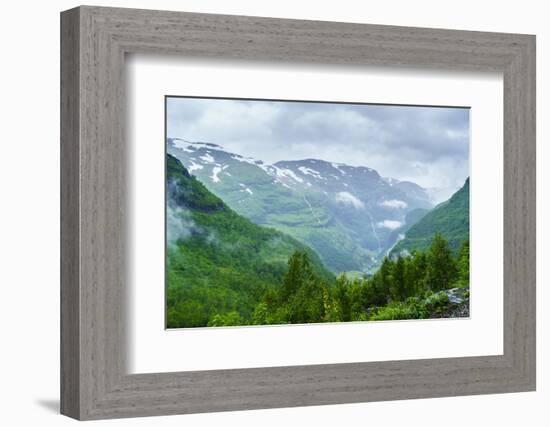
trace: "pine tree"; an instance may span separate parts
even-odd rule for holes
[[[450,288],[457,278],[458,272],[455,259],[453,258],[452,253],[448,246],[448,242],[443,237],[440,233],[436,233],[433,239],[427,255],[426,284],[431,291],[437,291]]]
[[[426,289],[426,275],[427,257],[425,252],[414,251],[411,257],[407,258],[406,269],[406,278],[408,294],[407,296],[418,295],[423,293]]]
[[[281,295],[283,301],[288,301],[289,298],[297,292],[297,291],[306,281],[311,279],[313,273],[309,259],[306,254],[299,251],[295,251],[288,260],[288,269],[283,279],[283,285]]]
[[[311,263],[307,254],[303,252],[296,251],[289,259],[287,272],[284,277],[279,304],[276,308],[277,313],[276,318],[282,318],[284,322],[291,323],[302,323],[321,322],[325,317],[325,302],[324,295],[326,287],[321,278],[314,273]]]
[[[392,299],[401,301],[405,299],[407,295],[407,287],[405,273],[405,263],[404,259],[399,255],[397,259],[393,264],[391,292]]]
[[[351,321],[351,304],[349,292],[348,287],[349,284],[347,280],[345,275],[341,275],[337,278],[336,285],[334,291],[334,297],[337,303],[339,310],[340,317],[339,321]]]
[[[379,280],[377,285],[381,288],[379,291],[386,295],[390,295],[390,291],[392,279],[391,275],[392,271],[392,263],[390,259],[386,256],[384,258],[377,274]]]

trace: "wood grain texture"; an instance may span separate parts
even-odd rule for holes
[[[110,8],[82,7],[62,13],[62,151],[62,372],[61,385],[62,413],[78,419],[93,419],[327,404],[535,390],[535,36],[356,24]],[[504,192],[504,355],[498,356],[341,364],[129,375],[125,369],[126,351],[125,297],[130,276],[126,262],[128,236],[125,219],[127,166],[126,161],[124,56],[129,53],[172,54],[193,57],[292,62],[297,67],[308,62],[349,68],[373,65],[446,69],[501,71],[504,76],[504,158],[505,165]]]
[[[79,165],[79,98],[80,94],[79,79],[79,15],[78,10],[67,11],[61,22],[61,78],[62,98],[60,115],[62,123],[60,133],[61,139],[60,160],[61,166],[61,225],[61,263],[60,267],[61,285],[61,335],[60,340],[61,368],[60,372],[61,400],[61,412],[73,417],[78,417],[80,413],[80,362],[79,327],[80,323],[79,252]]]

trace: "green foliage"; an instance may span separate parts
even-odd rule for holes
[[[349,276],[342,274],[336,278],[326,270],[317,254],[294,239],[278,231],[257,225],[234,212],[220,199],[212,194],[175,159],[168,155],[168,217],[167,278],[167,322],[169,328],[184,327],[255,325],[298,323],[340,322],[370,320],[415,319],[446,316],[449,311],[449,301],[444,290],[458,286],[467,288],[469,284],[469,246],[467,240],[463,243],[456,258],[440,232],[435,234],[427,250],[413,250],[410,256],[385,257],[376,273],[370,277],[354,273]]]
[[[429,313],[421,300],[415,298],[411,298],[404,302],[398,301],[392,302],[386,306],[374,310],[369,319],[374,321],[381,320],[396,320],[419,319],[429,318]]]
[[[314,272],[308,255],[304,252],[297,251],[289,258],[287,271],[284,276],[282,286],[276,290],[272,290],[266,294],[264,301],[255,311],[255,320],[260,319],[267,323],[303,323],[322,322],[325,318],[325,297],[328,285]]]
[[[470,271],[470,262],[469,239],[462,244],[459,252],[458,263],[458,286],[463,287],[469,287]]]
[[[404,251],[412,252],[414,250],[424,250],[429,247],[433,236],[437,233],[441,233],[448,240],[450,248],[455,252],[459,249],[461,243],[469,238],[469,177],[462,188],[458,191],[447,201],[437,206],[431,211],[426,214],[406,232],[404,239],[397,243],[392,250],[392,254],[398,254]]]
[[[407,285],[405,267],[405,262],[403,258],[399,256],[393,265],[392,272],[392,277],[390,290],[390,294],[394,300],[401,300],[405,299],[408,293],[407,289]]]
[[[431,290],[436,291],[446,289],[452,287],[458,277],[458,271],[456,261],[453,257],[447,242],[440,233],[436,233],[433,239],[427,255],[426,277],[425,278],[427,287]]]
[[[292,238],[275,230],[254,224],[230,209],[218,198],[212,194],[197,180],[171,155],[167,159],[168,183],[168,208],[177,226],[172,230],[168,222],[167,275],[167,324],[169,328],[216,326],[226,326],[230,324],[253,324],[256,306],[269,289],[281,286],[288,258],[297,250],[307,254],[312,269],[327,282],[334,280],[332,274],[325,270],[318,256],[311,250]]]
[[[368,320],[396,320],[419,319],[423,319],[443,314],[448,308],[449,300],[447,294],[443,292],[437,293],[429,293],[424,297],[410,297],[403,301],[396,301],[392,302],[386,306],[375,309]]]
[[[243,325],[244,320],[241,318],[240,314],[236,311],[232,311],[221,314],[215,314],[209,321],[207,326],[211,327],[230,326],[234,326]]]

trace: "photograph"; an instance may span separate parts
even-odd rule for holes
[[[469,108],[249,99],[233,99],[169,96],[165,97],[166,119],[166,328],[181,328],[469,317]]]

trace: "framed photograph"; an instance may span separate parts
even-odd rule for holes
[[[61,412],[81,420],[329,404],[535,390],[535,36],[83,6],[61,13],[61,250]]]

